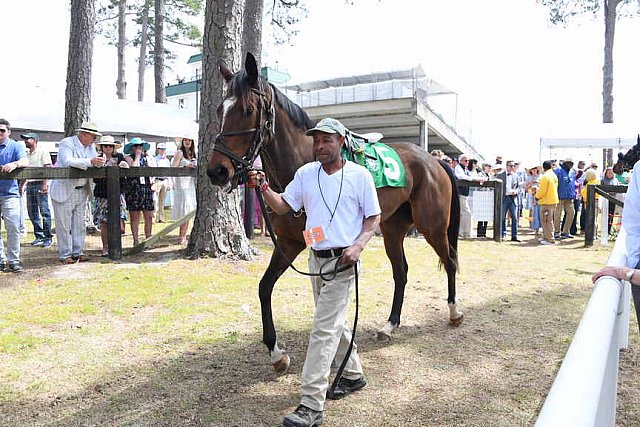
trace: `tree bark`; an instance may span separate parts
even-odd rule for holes
[[[118,75],[116,83],[116,94],[119,99],[126,99],[126,90],[125,61],[125,52],[127,40],[126,37],[126,0],[119,0],[118,5],[118,37],[117,48],[118,70]]]
[[[95,9],[94,0],[71,0],[69,48],[68,55],[67,80],[65,95],[65,108],[64,131],[66,136],[72,135],[76,129],[80,127],[83,121],[89,119],[91,103],[91,77],[94,33],[95,27]]]
[[[164,43],[163,39],[164,35],[164,0],[155,0],[154,44],[154,68],[155,90],[155,103],[166,103],[166,99],[164,77]]]
[[[613,123],[613,54],[616,19],[616,9],[620,0],[604,0],[605,35],[604,54],[603,77],[603,123]]]
[[[242,47],[242,53],[241,58],[245,58],[247,52],[251,52],[254,56],[258,65],[258,69],[260,70],[261,64],[261,59],[262,41],[261,43],[262,28],[263,6],[264,0],[245,0],[245,6],[243,20]]]
[[[144,92],[147,49],[148,37],[148,22],[150,3],[151,0],[145,0],[143,5],[142,14],[142,22],[140,48],[138,67],[138,101],[141,102],[144,100]]]
[[[222,102],[224,94],[224,80],[219,71],[219,60],[223,59],[231,69],[240,69],[240,64],[243,0],[206,0],[205,23],[203,50],[202,96],[200,105],[199,138],[199,163],[197,183],[197,208],[187,253],[191,257],[206,255],[215,257],[232,256],[247,260],[251,258],[251,248],[241,225],[240,193],[237,189],[228,194],[220,188],[212,186],[206,174],[206,166],[211,154],[212,143],[221,126],[215,113],[218,105]]]

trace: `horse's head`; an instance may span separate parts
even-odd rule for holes
[[[618,153],[618,159],[613,168],[614,173],[621,174],[625,171],[631,170],[637,161],[640,160],[640,133],[637,138],[637,143],[630,149],[624,154],[622,153]]]
[[[223,186],[230,184],[234,188],[244,178],[263,147],[273,135],[274,127],[274,92],[270,85],[260,76],[255,58],[251,53],[247,53],[244,69],[234,74],[223,64],[220,65],[220,72],[226,81],[227,89],[224,99],[217,109],[218,119],[221,125],[220,132],[215,139],[212,156],[207,168],[207,173],[213,185]]]

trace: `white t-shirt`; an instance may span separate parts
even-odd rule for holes
[[[322,227],[326,239],[311,246],[317,250],[333,248],[348,247],[354,243],[362,231],[364,219],[376,215],[381,212],[372,176],[365,168],[347,160],[342,169],[330,175],[326,173],[319,162],[308,163],[297,170],[292,182],[288,184],[282,196],[295,212],[304,206],[307,218],[306,223],[306,230],[317,227]]]

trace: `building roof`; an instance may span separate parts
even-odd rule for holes
[[[382,72],[342,77],[295,84],[284,86],[285,89],[300,92],[312,91],[330,88],[352,86],[363,84],[368,84],[394,80],[428,80],[428,95],[445,94],[456,94],[454,92],[434,80],[429,78],[421,65],[418,65],[410,69]]]
[[[167,97],[175,96],[184,94],[189,93],[193,93],[197,91],[199,82],[192,80],[193,81],[178,83],[173,85],[169,85],[165,87],[165,92]]]
[[[187,62],[188,64],[196,62],[201,62],[203,57],[204,56],[200,53],[201,54],[195,54],[190,57]]]

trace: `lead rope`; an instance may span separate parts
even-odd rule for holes
[[[266,212],[266,205],[259,187],[256,187],[255,189],[263,218],[271,239],[275,247],[288,263],[288,266],[298,273],[306,276],[319,277],[323,280],[328,281],[334,280],[338,273],[351,268],[348,264],[339,269],[339,259],[341,256],[329,258],[320,268],[319,273],[304,272],[297,269],[289,258],[284,252],[275,237],[272,225]],[[357,262],[353,266],[355,277],[355,299],[356,305],[351,339],[345,356],[338,370],[329,390],[328,394],[333,395],[351,354],[355,340],[359,308],[358,275]],[[324,273],[323,268],[336,259],[337,260],[331,273]]]

